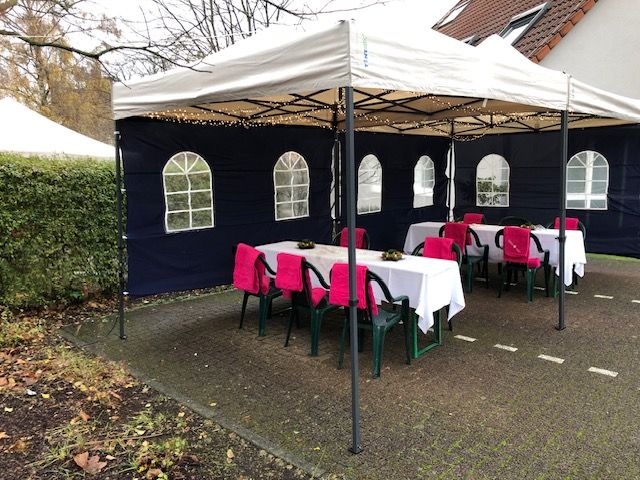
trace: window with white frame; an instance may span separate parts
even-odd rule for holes
[[[165,231],[170,232],[175,232],[202,229],[214,226],[212,175],[208,164],[202,157],[195,153],[186,151],[178,153],[171,157],[164,167],[162,172],[165,201]]]
[[[509,207],[509,182],[510,170],[508,162],[501,156],[496,154],[491,154],[482,158],[477,167],[476,176],[476,206]]]
[[[357,210],[359,214],[363,214],[377,212],[381,211],[382,195],[382,167],[377,157],[372,154],[368,154],[362,160],[358,169],[358,185]]]
[[[530,29],[544,13],[547,8],[547,3],[542,4],[516,16],[512,17],[510,21],[500,34],[506,41],[513,45]]]
[[[443,26],[452,21],[459,16],[462,12],[469,4],[471,0],[464,0],[461,2],[448,12],[447,15],[440,20],[437,25],[439,27]]]
[[[273,172],[274,183],[275,215],[275,220],[283,220],[307,217],[309,216],[309,208],[308,203],[310,179],[308,165],[302,156],[296,152],[290,151],[280,156],[276,163]]]
[[[599,153],[594,151],[582,151],[572,157],[569,161],[567,167],[567,193],[566,208],[571,209],[582,209],[607,210],[607,197],[609,178],[609,166],[605,157]]]
[[[435,177],[434,164],[432,160],[429,156],[424,155],[419,158],[414,169],[414,181],[413,188],[414,194],[413,207],[416,208],[434,205],[433,204],[433,193],[435,181]]]

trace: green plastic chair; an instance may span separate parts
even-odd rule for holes
[[[319,335],[322,321],[325,315],[340,308],[339,306],[328,304],[328,292],[329,286],[315,266],[303,259],[302,264],[303,291],[299,292],[292,292],[291,299],[291,311],[288,323],[286,340],[284,346],[288,348],[293,323],[298,321],[298,315],[300,310],[309,312],[311,320],[311,347],[310,356],[318,356],[318,351]],[[318,302],[314,302],[314,295],[318,295],[319,287],[314,289],[311,285],[309,272],[313,272],[322,286],[325,295]]]
[[[489,269],[488,271],[489,246],[482,244],[476,232],[471,227],[467,227],[468,233],[473,237],[476,247],[484,252],[480,255],[469,255],[467,252],[467,245],[465,244],[462,254],[461,263],[466,265],[466,285],[468,293],[472,293],[473,283],[473,275],[474,267],[477,265],[485,280],[486,288],[489,288]],[[439,231],[439,236],[444,237],[445,226],[443,225]]]
[[[266,320],[271,317],[272,303],[274,299],[282,295],[282,291],[274,286],[273,279],[270,279],[270,284],[269,289],[265,295],[259,290],[257,294],[255,294],[245,291],[244,292],[239,329],[242,329],[247,303],[250,296],[258,297],[259,301],[259,336],[265,336],[266,332]],[[265,271],[274,276],[275,276],[275,271],[273,271],[264,258],[258,256],[258,260],[265,266]]]
[[[528,303],[532,302],[533,298],[533,292],[535,285],[535,277],[538,270],[544,269],[545,291],[546,296],[549,297],[550,293],[549,288],[549,274],[550,270],[549,259],[549,251],[542,249],[540,242],[536,235],[530,231],[530,237],[534,240],[538,253],[544,253],[544,257],[539,267],[531,267],[527,264],[514,263],[510,262],[504,262],[498,263],[498,272],[500,276],[500,281],[498,289],[498,297],[501,297],[503,286],[506,280],[506,292],[510,289],[512,273],[521,272],[527,279],[527,295]],[[500,229],[495,236],[495,243],[497,248],[504,249],[500,242],[500,238],[504,236],[504,229]]]
[[[343,229],[343,230],[337,233],[332,239],[332,245],[340,246],[341,236],[345,233],[347,233],[343,231],[346,229]],[[364,244],[362,248],[365,249],[369,249],[370,247],[370,237],[367,231],[365,229],[363,237],[363,242]]]
[[[458,264],[458,268],[460,269],[462,264],[462,260],[463,256],[461,251],[457,244],[453,243],[452,245],[452,249],[456,254],[456,260]],[[412,255],[417,256],[423,256],[424,242],[422,242],[416,246],[412,252]],[[452,320],[448,320],[448,327],[449,331],[453,331],[453,324]],[[438,344],[442,344],[441,343],[438,336]]]
[[[377,275],[371,271],[367,271],[365,291],[368,291],[369,285],[372,281],[378,284],[388,305],[378,307],[378,314],[373,316],[370,300],[367,295],[367,309],[358,309],[358,331],[372,331],[373,362],[372,369],[373,378],[379,378],[380,374],[385,338],[386,333],[396,325],[402,321],[405,340],[406,363],[411,364],[411,335],[409,298],[405,295],[393,297],[384,281]],[[349,329],[349,309],[345,308],[338,363],[338,368],[342,368],[346,340]]]

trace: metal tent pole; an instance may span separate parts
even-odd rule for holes
[[[349,291],[350,346],[351,362],[352,415],[352,445],[349,450],[355,454],[362,452],[360,440],[359,379],[357,309],[358,302],[356,290],[356,252],[355,248],[356,200],[355,154],[354,149],[354,115],[353,92],[352,87],[347,87],[345,100],[346,106],[346,179],[347,205],[346,205],[348,236]]]
[[[118,237],[117,241],[118,255],[118,306],[119,336],[122,340],[126,339],[125,328],[124,289],[125,285],[124,278],[124,246],[123,223],[122,213],[123,197],[120,148],[120,133],[117,129],[115,132],[115,148],[116,170],[116,194],[117,226],[117,233]]]
[[[568,111],[564,110],[561,117],[561,150],[562,165],[561,172],[561,191],[560,220],[558,241],[559,243],[559,273],[558,277],[559,289],[559,306],[557,330],[565,330],[565,285],[564,281],[565,261],[566,225],[566,207],[567,187],[566,182],[568,150]]]

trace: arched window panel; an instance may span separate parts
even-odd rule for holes
[[[419,158],[414,169],[414,181],[413,188],[414,194],[413,207],[416,208],[428,206],[432,206],[434,204],[433,199],[433,194],[435,182],[435,172],[433,160],[428,156],[424,155]]]
[[[194,152],[180,152],[170,158],[163,168],[163,185],[165,201],[165,232],[178,232],[214,227],[214,214],[212,180],[212,174],[209,166],[203,158]]]
[[[478,164],[476,174],[476,206],[503,207],[509,207],[509,186],[510,168],[508,163],[502,156],[495,154],[491,154],[484,157]]]
[[[273,175],[274,179],[275,213],[275,218],[277,221],[291,219],[309,217],[309,208],[308,203],[310,179],[308,165],[302,156],[296,152],[290,151],[280,156],[274,168]]]
[[[608,208],[607,198],[609,178],[609,166],[605,157],[599,153],[594,151],[583,151],[571,157],[567,165],[567,193],[566,208],[573,209],[582,209],[605,210]]]
[[[372,154],[368,154],[362,160],[358,169],[358,183],[357,206],[357,210],[359,214],[363,214],[377,212],[381,211],[382,197],[382,168],[380,163],[376,156]]]

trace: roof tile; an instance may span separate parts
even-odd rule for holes
[[[454,38],[463,39],[477,34],[480,42],[492,34],[499,34],[508,24],[513,17],[541,5],[545,0],[471,0],[466,8],[452,21],[440,27],[435,25],[435,29]],[[535,61],[540,61],[554,46],[558,44],[562,36],[566,35],[576,23],[580,21],[586,12],[594,6],[597,0],[549,0],[547,10],[529,30],[514,45],[522,54]],[[466,0],[461,0],[457,5]]]

